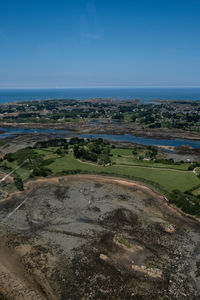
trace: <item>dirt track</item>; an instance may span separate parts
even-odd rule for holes
[[[24,192],[14,194],[1,205],[1,220],[6,220],[0,227],[1,248],[0,253],[0,299],[55,299],[200,299],[200,227],[199,222],[185,216],[177,210],[169,206],[164,197],[141,184],[122,179],[88,175],[76,175],[57,178],[39,180],[28,183]],[[27,201],[9,218],[5,219],[26,197]],[[120,236],[128,246],[124,246],[115,240],[115,236]],[[172,233],[168,232],[168,228],[173,228]]]

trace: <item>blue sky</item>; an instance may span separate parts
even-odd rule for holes
[[[200,0],[88,0],[0,0],[0,87],[84,87],[107,86],[200,86]]]

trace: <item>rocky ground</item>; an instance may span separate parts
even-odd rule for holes
[[[2,156],[8,153],[12,153],[24,148],[34,146],[36,142],[46,140],[44,139],[54,138],[54,136],[53,135],[35,134],[19,134],[15,136],[11,135],[11,137],[4,138],[2,141],[4,142],[4,145],[0,147],[0,156]]]
[[[164,197],[137,183],[118,179],[87,175],[75,175],[56,179],[40,180],[28,183],[24,192],[14,194],[5,201],[0,203],[0,239],[1,243],[0,252],[0,299],[120,299],[200,299],[200,223],[194,219],[184,215],[176,209],[169,206]],[[23,205],[17,208],[23,200]]]

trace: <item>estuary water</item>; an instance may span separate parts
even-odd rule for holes
[[[175,87],[171,88],[149,88],[145,87],[131,88],[122,88],[50,88],[10,89],[0,89],[0,104],[5,103],[11,102],[22,101],[54,99],[77,99],[100,98],[113,98],[123,100],[137,99],[143,102],[155,100],[187,100],[196,101],[200,100],[200,87],[180,88]]]
[[[173,146],[175,147],[188,146],[193,148],[196,149],[200,148],[200,141],[183,139],[155,139],[151,138],[139,137],[129,134],[120,135],[100,134],[82,134],[84,135],[79,135],[79,137],[88,138],[102,138],[106,140],[112,141],[127,142],[144,145],[155,146]]]
[[[102,138],[106,140],[111,141],[128,142],[137,144],[153,146],[172,146],[176,147],[187,146],[191,147],[195,149],[199,149],[200,147],[200,139],[199,141],[195,140],[181,139],[157,139],[141,137],[137,137],[133,135],[129,134],[120,135],[102,134],[81,134],[79,135],[71,133],[69,131],[53,129],[37,129],[31,128],[33,129],[25,128],[0,128],[0,139],[13,136],[24,133],[33,134],[43,134],[48,135],[50,134],[55,137],[63,137],[76,136],[82,138]]]

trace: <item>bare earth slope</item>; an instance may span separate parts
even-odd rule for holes
[[[1,219],[0,232],[0,299],[130,299],[200,299],[200,224],[195,219],[185,216],[176,209],[169,206],[167,202],[163,197],[144,186],[134,182],[105,177],[88,175],[75,175],[56,179],[40,180],[29,183],[24,192],[13,194],[8,200],[1,203],[0,215]],[[23,205],[18,209],[14,210],[23,200]]]

